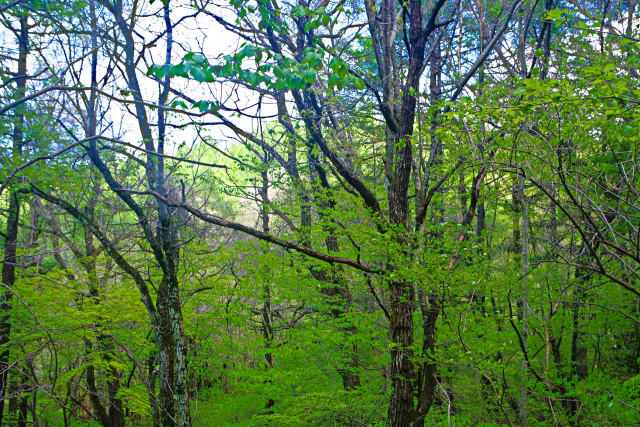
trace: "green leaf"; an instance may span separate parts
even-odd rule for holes
[[[193,78],[199,82],[206,82],[207,80],[207,74],[202,69],[197,67],[193,67],[192,69],[191,67],[190,73]]]

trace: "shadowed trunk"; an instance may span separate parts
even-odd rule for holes
[[[17,247],[20,210],[20,205],[17,192],[10,191],[7,224],[4,242],[4,257],[2,265],[2,284],[11,290],[15,284],[15,268],[17,261],[16,251]],[[3,290],[0,306],[1,313],[0,324],[0,371],[0,425],[2,423],[4,408],[4,403],[8,381],[9,367],[9,349],[5,348],[9,342],[11,329],[10,318],[12,293],[8,290]],[[19,98],[25,94],[26,82],[28,46],[29,39],[27,17],[23,15],[20,19],[20,28],[18,40],[19,48],[16,84],[16,91]],[[13,143],[13,157],[16,162],[22,151],[24,119],[24,104],[17,107],[14,120],[12,139]]]

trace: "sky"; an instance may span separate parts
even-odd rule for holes
[[[237,37],[223,28],[214,18],[201,14],[193,18],[194,10],[189,0],[172,0],[170,14],[172,22],[179,23],[174,29],[174,39],[172,63],[177,64],[188,51],[203,53],[213,64],[220,55],[233,53],[241,44]],[[63,80],[66,85],[78,84],[90,87],[90,65],[87,57],[90,44],[89,35],[75,36],[73,42],[65,35],[50,34],[42,36],[32,36],[28,70],[29,75],[50,76],[46,69],[53,70],[59,75],[69,62],[85,57],[85,61],[78,61],[64,73]],[[102,108],[101,132],[110,137],[120,138],[131,144],[139,145],[141,138],[136,119],[131,113],[134,109],[100,96],[100,104]],[[219,82],[204,84],[177,77],[172,79],[172,86],[197,100],[229,99],[241,108],[253,104],[257,101],[253,92],[236,88]],[[136,48],[140,50],[164,30],[162,2],[158,0],[151,5],[146,1],[140,1],[136,16],[135,29]],[[158,84],[144,74],[153,63],[163,64],[166,49],[165,38],[161,37],[153,46],[146,46],[138,67],[138,74],[142,95],[146,102],[157,104],[159,89]],[[120,71],[114,71],[112,54],[101,47],[98,62],[98,81],[103,83],[105,74],[110,73],[109,82],[104,90],[119,98],[132,99],[122,95],[121,88],[126,88],[127,84]],[[17,56],[16,36],[4,26],[0,25],[0,57],[4,67],[15,70],[15,61],[10,59]],[[169,129],[169,140],[174,143],[167,148],[174,151],[181,142],[191,144],[199,138],[192,126],[182,129]],[[222,146],[230,145],[233,134],[220,126],[208,126],[203,133],[219,141]],[[101,27],[113,27],[113,16],[98,3],[97,12]],[[259,122],[245,118],[233,118],[234,123],[248,130],[256,130]],[[221,5],[208,7],[226,19],[230,19],[231,15],[228,4],[223,1]],[[50,92],[46,96],[50,99],[69,97],[82,102],[78,95],[71,92]],[[28,93],[45,87],[49,82],[35,80],[29,83]],[[169,120],[175,123],[184,122],[184,118],[171,114]],[[151,122],[156,120],[154,111],[149,110]],[[9,13],[4,15],[17,26],[17,23]],[[115,32],[111,29],[105,32],[111,37]],[[211,115],[201,120],[214,121]],[[124,57],[121,51],[118,60],[123,61]],[[42,31],[42,27],[35,27],[33,31]],[[268,110],[270,106],[266,105],[262,111]],[[72,113],[69,117],[79,117]],[[29,22],[36,23],[32,17]],[[84,13],[88,16],[88,8]]]

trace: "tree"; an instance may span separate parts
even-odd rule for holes
[[[486,423],[624,424],[637,415],[638,302],[637,115],[635,4],[624,2],[425,1],[293,2],[235,0],[226,7],[209,2],[92,0],[85,3],[4,2],[5,28],[28,23],[30,41],[11,55],[29,58],[21,89],[8,78],[1,112],[5,152],[0,171],[4,229],[3,283],[12,303],[4,306],[2,353],[11,411],[19,422],[181,425],[248,423],[288,425],[366,424],[411,425]],[[234,47],[220,47],[227,36]]]

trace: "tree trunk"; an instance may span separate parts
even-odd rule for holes
[[[164,253],[164,260],[163,273],[167,282],[168,308],[174,348],[169,351],[174,358],[174,370],[173,396],[175,400],[176,412],[176,418],[174,422],[178,427],[187,427],[191,426],[190,401],[188,386],[188,348],[183,327],[183,321],[178,274],[178,267],[180,256],[176,223],[175,208],[168,207],[168,203],[158,200],[158,216],[160,224],[159,232],[161,245]],[[165,27],[167,32],[166,45],[165,64],[170,64],[172,60],[173,32],[173,25],[170,19],[170,1],[165,1],[163,7]],[[163,197],[167,197],[164,162],[164,157],[149,156],[149,162],[157,162],[156,181],[156,189]],[[165,121],[165,113],[164,109],[158,109],[158,153],[163,156],[164,152],[166,126]],[[159,101],[159,105],[166,105],[170,89],[170,79],[167,75],[163,82]],[[152,182],[153,174],[147,178]],[[149,127],[147,123],[141,130]]]
[[[426,359],[418,371],[417,379],[418,381],[418,396],[417,419],[413,426],[424,426],[425,418],[429,411],[434,400],[437,383],[437,365],[435,362],[434,355],[436,340],[436,324],[440,309],[435,296],[428,296],[421,292],[420,303],[421,312],[423,320],[423,333],[422,356]]]
[[[16,254],[19,224],[20,206],[17,193],[10,191],[6,234],[4,244],[4,257],[2,265],[2,283],[11,290],[15,284],[15,268],[17,261]],[[0,347],[4,349],[0,355],[0,426],[3,418],[5,396],[8,383],[8,375],[10,366],[9,359],[9,349],[5,347],[9,341],[11,328],[10,319],[12,293],[8,290],[3,290],[2,295],[0,325]],[[16,82],[16,89],[18,97],[22,97],[25,92],[27,78],[28,32],[27,17],[23,14],[20,19],[18,66]],[[13,159],[17,162],[22,151],[24,118],[24,104],[16,108],[12,138],[13,142]]]
[[[307,121],[308,129],[307,141],[311,181],[316,184],[319,189],[324,190],[327,194],[322,194],[316,200],[321,212],[328,208],[334,208],[335,202],[331,188],[326,176],[326,172],[313,152],[313,147],[322,143],[313,139],[321,138],[319,116],[314,119]],[[351,303],[352,298],[350,290],[340,269],[337,268],[328,275],[323,272],[312,271],[315,277],[322,282],[329,282],[329,285],[322,285],[321,292],[332,300],[331,303],[335,308],[330,311],[335,320],[344,317]],[[357,353],[357,347],[354,343],[350,351],[349,360],[346,367],[339,367],[338,372],[341,377],[344,389],[348,391],[360,387],[360,378],[356,370],[358,362]],[[334,224],[329,224],[324,226],[324,230],[328,235],[325,241],[326,249],[329,254],[335,254],[339,252],[339,244]],[[312,103],[303,101],[298,105],[304,107],[309,115],[313,114]],[[349,326],[344,328],[346,337],[354,335],[357,329],[353,326]],[[305,218],[310,228],[311,216]],[[322,219],[327,220],[326,214],[320,213]],[[305,96],[297,99],[309,101]],[[345,350],[344,346],[340,349]]]
[[[391,383],[392,389],[388,412],[388,425],[401,427],[410,426],[414,419],[414,391],[415,373],[413,363],[413,352],[411,348],[413,341],[413,311],[414,291],[412,285],[403,281],[394,280],[389,285],[391,293],[390,302],[390,321],[389,325],[391,345]]]
[[[587,363],[588,351],[584,338],[584,334],[581,330],[584,319],[585,289],[587,282],[591,276],[591,272],[583,268],[577,267],[575,272],[576,284],[576,288],[573,293],[572,310],[572,324],[570,366],[570,377],[576,377],[578,381],[584,380],[588,375],[588,367]],[[566,407],[571,417],[577,416],[579,401],[574,398],[569,398],[566,403]],[[582,263],[588,264],[590,262],[587,255],[580,258]],[[571,425],[580,425],[575,418],[571,420]],[[584,244],[581,250],[584,250]]]
[[[525,352],[527,348],[528,330],[528,313],[529,307],[528,303],[527,280],[527,276],[529,272],[529,218],[527,202],[525,197],[524,188],[524,179],[521,175],[519,187],[519,199],[522,210],[522,234],[521,257],[522,279],[521,283],[522,287],[522,327],[521,334]],[[527,425],[527,393],[526,384],[521,387],[521,393],[519,403],[519,415],[522,426]],[[523,378],[526,378],[526,362],[522,359],[520,369]]]
[[[272,318],[271,293],[270,283],[266,282],[263,288],[264,292],[263,298],[264,298],[262,309],[262,328],[265,348],[270,350],[274,336]],[[262,199],[262,205],[260,214],[262,219],[262,230],[266,233],[270,233],[270,219],[267,206],[269,202],[268,193],[269,184],[268,177],[268,173],[266,170],[261,173],[262,185],[259,191]],[[268,350],[264,356],[267,370],[274,367],[274,361],[272,352]],[[276,403],[272,397],[268,397],[264,408],[268,410]],[[268,165],[268,155],[265,151],[264,156],[264,163]],[[267,252],[269,249],[268,242],[267,244]],[[268,411],[267,414],[273,413]]]
[[[160,356],[164,358],[165,362],[164,366],[160,366],[158,371],[159,393],[158,397],[161,422],[163,426],[170,425],[174,425],[176,416],[173,389],[175,381],[174,375],[175,367],[175,345],[172,332],[170,314],[168,304],[168,285],[165,277],[158,286],[156,302],[161,327],[162,339],[162,344],[158,351]]]
[[[18,412],[18,424],[17,422],[18,427],[26,427],[27,425],[28,411],[28,398],[27,396],[24,396],[20,397],[20,402]]]

